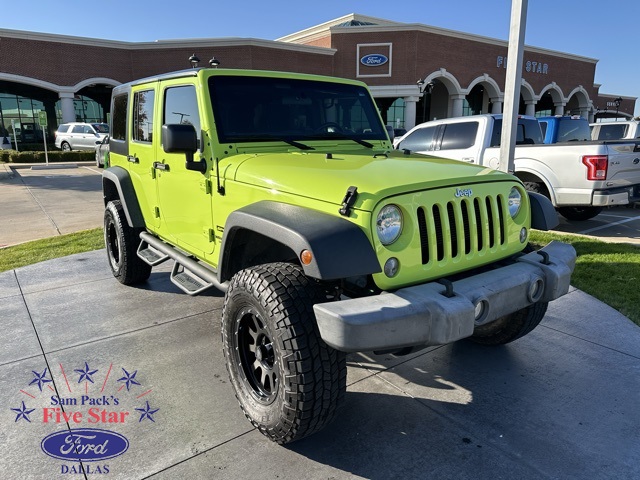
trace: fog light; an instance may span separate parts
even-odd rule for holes
[[[398,272],[399,266],[399,260],[394,257],[390,257],[385,263],[384,268],[384,272],[387,277],[391,278],[395,276]]]
[[[544,291],[544,283],[543,279],[538,277],[530,284],[528,294],[529,301],[533,303],[537,302],[541,298]]]
[[[527,229],[524,227],[523,227],[520,232],[520,241],[521,243],[525,243],[527,239]]]
[[[479,299],[475,305],[474,311],[475,323],[480,324],[485,321],[487,317],[489,308],[488,307],[488,303],[486,299]]]

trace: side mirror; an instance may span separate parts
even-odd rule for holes
[[[206,173],[206,163],[204,160],[200,161],[193,161],[194,155],[198,148],[196,131],[193,125],[185,124],[166,124],[162,126],[162,142],[163,148],[166,153],[184,153],[186,157],[185,169],[189,170],[198,171],[202,173]]]

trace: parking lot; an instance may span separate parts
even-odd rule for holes
[[[32,170],[29,166],[10,169],[5,165],[0,165],[0,247],[37,239],[75,232],[101,226],[104,208],[101,193],[101,171],[90,165],[79,165],[75,168],[56,168],[60,165],[52,165],[53,168]]]
[[[64,478],[74,473],[111,478],[270,478],[278,479],[505,478],[640,478],[640,334],[637,326],[611,308],[572,288],[569,294],[552,303],[542,324],[526,337],[503,347],[484,347],[466,341],[426,349],[406,357],[353,354],[348,357],[347,397],[337,420],[320,433],[282,448],[270,442],[246,421],[234,397],[221,353],[220,316],[224,296],[216,291],[192,298],[182,293],[168,280],[170,265],[156,267],[147,283],[137,288],[121,286],[111,275],[104,250],[97,250],[0,273],[0,405],[0,470],[3,478]],[[22,222],[40,235],[66,233],[77,227],[92,228],[102,224],[99,170],[87,165],[70,170],[19,170],[0,179],[0,243],[23,242],[6,239],[15,231],[30,232],[16,226]],[[126,438],[127,448],[121,455],[101,462],[76,463],[54,458],[42,449],[46,438],[70,428],[106,429]],[[618,207],[578,226],[563,222],[559,229],[635,243],[640,239],[640,209]],[[5,202],[9,191],[27,205],[13,204],[9,212]]]

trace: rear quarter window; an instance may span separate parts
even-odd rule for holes
[[[127,112],[128,94],[122,94],[114,97],[113,101],[112,116],[112,130],[111,138],[115,140],[126,140],[126,118]]]
[[[67,133],[69,129],[70,125],[68,124],[63,124],[59,126],[57,130],[60,133]]]
[[[469,148],[475,144],[476,136],[478,131],[479,123],[477,122],[465,122],[461,123],[446,124],[440,148],[440,150],[466,149]]]

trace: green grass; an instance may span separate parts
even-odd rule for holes
[[[103,232],[101,228],[100,228],[28,242],[21,244],[0,249],[0,272],[13,269],[51,259],[88,251],[104,248]]]
[[[616,309],[640,326],[640,246],[616,243],[608,243],[587,237],[553,233],[533,231],[530,240],[538,247],[546,244],[553,240],[557,240],[572,244],[577,251],[578,257],[575,270],[572,276],[571,284]],[[0,249],[0,272],[58,257],[104,248],[102,228],[35,241]]]
[[[578,256],[575,269],[571,279],[571,284],[577,288],[589,294],[619,311],[640,326],[640,246],[627,244],[603,242],[595,239],[581,236],[532,231],[531,240],[536,246],[542,246],[553,240],[557,240],[572,244],[576,250]]]

